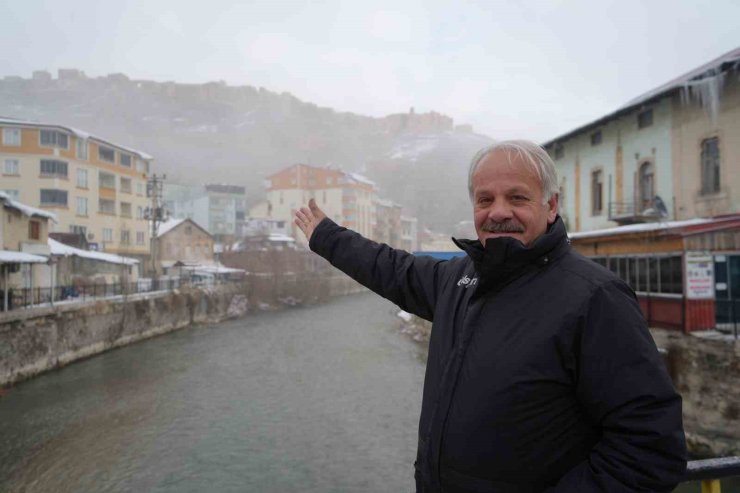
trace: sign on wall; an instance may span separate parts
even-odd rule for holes
[[[687,251],[684,255],[686,279],[686,297],[689,299],[712,299],[715,297],[714,286],[714,265],[713,258],[710,252],[700,251]]]

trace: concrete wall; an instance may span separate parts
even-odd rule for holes
[[[196,322],[214,322],[246,313],[247,301],[241,285],[227,285],[207,291],[196,289],[170,293],[159,296],[133,296],[125,301],[102,301],[4,314],[0,322],[0,385],[16,382],[53,368],[120,346],[185,327]]]
[[[18,310],[0,314],[0,386],[14,383],[83,358],[144,339],[186,327],[194,323],[213,323],[226,319],[245,315],[250,306],[262,310],[276,309],[286,305],[316,303],[325,301],[332,297],[359,292],[365,289],[347,276],[332,272],[321,276],[257,275],[249,276],[244,283],[221,285],[205,289],[189,288],[168,293],[133,295],[124,300],[113,299],[31,310]]]

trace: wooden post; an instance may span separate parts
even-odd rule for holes
[[[701,493],[721,493],[721,485],[719,479],[712,479],[710,480],[703,480],[701,483]]]

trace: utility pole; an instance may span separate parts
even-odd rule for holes
[[[146,190],[148,199],[150,197],[151,205],[145,209],[144,213],[145,219],[149,220],[151,225],[150,248],[152,278],[156,277],[157,267],[156,269],[157,253],[157,233],[160,223],[167,220],[169,212],[165,210],[162,204],[163,185],[166,178],[166,174],[159,176],[153,174],[148,178]]]

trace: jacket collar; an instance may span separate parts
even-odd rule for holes
[[[569,242],[563,221],[558,215],[555,222],[549,226],[545,233],[535,240],[528,248],[518,240],[510,237],[501,237],[487,240],[485,247],[477,240],[458,239],[453,238],[453,242],[469,256],[473,262],[476,271],[481,279],[481,284],[485,284],[490,286],[509,281],[525,272],[527,267],[537,265],[544,266],[561,255],[567,250]]]

